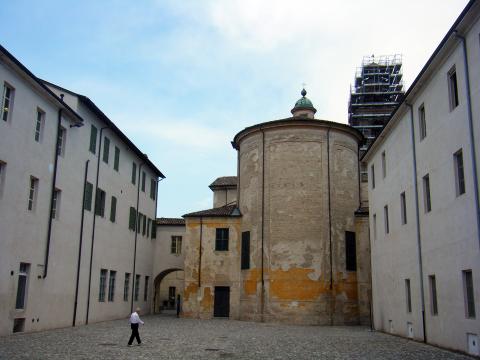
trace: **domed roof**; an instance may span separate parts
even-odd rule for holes
[[[301,92],[302,98],[299,99],[295,104],[294,108],[291,111],[293,115],[297,110],[310,110],[314,112],[315,114],[316,110],[313,105],[310,99],[309,100],[306,96],[307,92],[304,88]]]

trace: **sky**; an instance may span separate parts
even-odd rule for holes
[[[0,43],[38,77],[87,96],[144,152],[166,177],[159,185],[158,217],[174,217],[213,206],[212,192],[208,187],[217,177],[236,175],[236,153],[230,143],[236,133],[248,126],[289,116],[304,84],[317,111],[316,118],[347,123],[350,88],[356,70],[365,55],[403,54],[404,84],[408,88],[467,3],[467,0],[406,0],[402,1],[346,0],[331,1],[317,0],[147,0],[138,1],[112,0],[62,1],[58,0],[18,0],[4,2],[1,7]]]

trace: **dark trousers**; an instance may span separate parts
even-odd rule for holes
[[[135,337],[139,345],[141,342],[141,341],[138,330],[139,326],[138,322],[137,324],[131,324],[131,328],[132,332],[128,343],[130,346],[133,342],[133,341]]]

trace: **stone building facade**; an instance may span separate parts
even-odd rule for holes
[[[361,209],[360,188],[358,173],[358,149],[363,137],[358,131],[346,125],[313,118],[316,110],[304,92],[292,111],[293,117],[259,124],[247,128],[236,135],[232,143],[238,154],[237,194],[235,203],[231,204],[216,200],[212,209],[185,215],[186,223],[185,288],[185,316],[208,318],[214,316],[227,316],[237,319],[308,324],[351,324],[368,323],[370,314],[370,261],[368,239],[368,223]],[[214,198],[218,199],[222,192],[213,187]],[[228,246],[222,245],[226,235]]]

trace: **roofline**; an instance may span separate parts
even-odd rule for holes
[[[77,97],[83,103],[96,115],[104,121],[112,131],[132,149],[135,154],[139,157],[149,166],[155,171],[157,175],[163,179],[165,178],[161,171],[150,161],[146,155],[139,150],[136,146],[106,115],[97,107],[95,103],[86,96],[79,94],[50,82],[43,80],[46,83],[70,94]]]
[[[160,226],[183,226],[184,228],[185,224],[168,224],[158,223],[157,221],[156,225],[157,227]]]
[[[326,120],[295,117],[291,117],[283,119],[275,120],[261,123],[245,128],[236,134],[231,144],[237,151],[239,148],[239,141],[250,134],[257,131],[284,126],[292,126],[315,127],[329,127],[348,132],[355,137],[361,143],[364,139],[362,133],[358,130],[346,124]]]
[[[397,106],[390,116],[382,130],[375,140],[370,145],[367,150],[361,158],[360,161],[368,161],[376,149],[378,148],[393,124],[389,126],[392,120],[404,105],[408,104],[409,97],[414,97],[414,91],[424,85],[421,81],[425,74],[447,44],[451,37],[456,32],[459,25],[464,19],[477,0],[470,0],[442,40],[430,57],[411,85],[405,93],[401,102]]]
[[[79,122],[83,124],[83,118],[79,115],[59,97],[54,93],[44,84],[42,80],[37,77],[27,68],[15,57],[7,50],[0,44],[0,52],[2,53],[32,80],[45,91],[46,91],[48,95],[52,97],[62,108],[68,111],[71,116]]]
[[[181,217],[186,218],[211,218],[209,217],[216,218],[238,218],[242,217],[242,214],[236,215],[197,215],[193,215],[196,213],[191,213],[193,214],[186,214]]]

